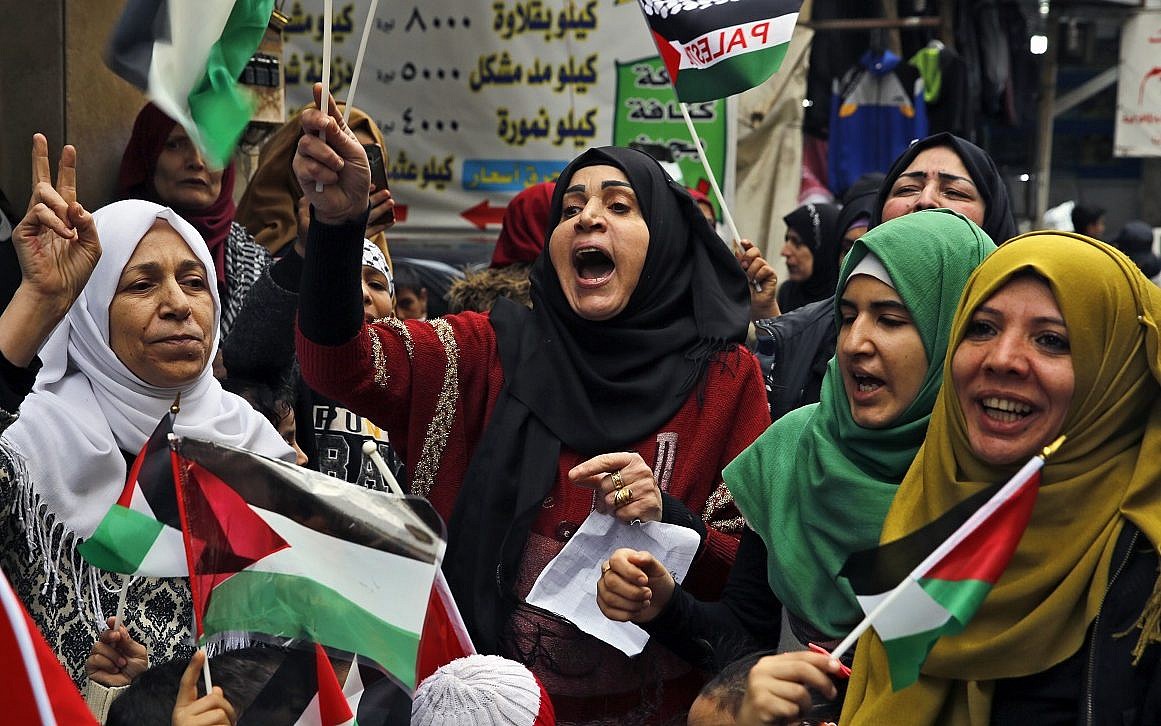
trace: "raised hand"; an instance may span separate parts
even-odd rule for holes
[[[234,708],[225,697],[221,688],[215,686],[210,693],[199,698],[197,694],[199,677],[205,658],[205,652],[200,650],[194,654],[182,675],[172,716],[172,726],[233,726],[237,720]]]
[[[131,637],[127,629],[122,625],[113,630],[114,618],[110,616],[107,620],[108,629],[104,630],[94,644],[89,657],[85,663],[86,674],[92,680],[106,687],[118,687],[128,685],[149,667],[147,649]]]
[[[35,133],[32,147],[33,189],[28,212],[14,230],[13,239],[23,277],[23,284],[54,308],[66,310],[84,288],[100,256],[101,250],[96,228],[91,216],[76,200],[76,150],[70,145],[63,148],[59,165],[56,188],[52,185],[46,137]]]
[[[602,574],[597,583],[597,603],[603,614],[611,620],[644,623],[651,621],[662,611],[671,598],[675,588],[675,581],[663,564],[646,551],[637,551],[627,548],[620,548],[611,555],[608,561],[601,563]]]
[[[572,468],[568,474],[569,480],[574,484],[595,490],[595,505],[598,512],[609,513],[628,524],[637,521],[659,521],[662,516],[662,499],[651,470],[639,454],[632,452],[615,452],[596,456]]]
[[[780,314],[777,298],[778,275],[775,269],[762,257],[760,252],[750,240],[742,239],[739,244],[741,249],[736,256],[740,265],[751,282],[750,288],[751,302],[751,320],[757,320],[776,317]]]
[[[101,248],[93,218],[76,200],[76,150],[66,145],[62,151],[56,186],[52,186],[47,141],[42,134],[34,134],[32,149],[32,196],[25,216],[14,229],[12,240],[21,269],[22,281],[0,318],[0,353],[11,363],[19,367],[27,366],[56,325],[65,315],[88,281],[100,257]]]
[[[328,94],[328,112],[321,111],[322,84],[314,85],[315,102],[320,107],[303,110],[301,118],[304,133],[299,141],[292,168],[307,200],[314,207],[316,219],[325,223],[336,224],[355,220],[367,212],[371,185],[369,165],[365,151],[349,127],[345,124],[333,98]],[[322,184],[321,191],[316,191],[316,184]],[[318,138],[321,131],[325,138]]]

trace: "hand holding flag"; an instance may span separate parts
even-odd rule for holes
[[[1025,464],[1006,484],[986,489],[963,501],[927,525],[901,539],[850,555],[839,575],[848,577],[866,617],[831,653],[837,658],[847,651],[868,627],[874,627],[887,651],[893,689],[898,691],[916,681],[922,664],[940,636],[962,632],[1008,564],[1031,517],[1045,460],[1064,443],[1062,436]]]

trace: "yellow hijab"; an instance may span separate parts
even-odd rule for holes
[[[291,165],[302,131],[300,116],[304,109],[317,107],[312,103],[295,112],[285,124],[271,135],[262,148],[257,169],[248,184],[236,212],[235,221],[243,225],[255,238],[256,242],[274,254],[296,239],[298,232],[297,207],[302,191],[292,170]],[[383,149],[387,158],[387,146],[378,125],[367,114],[356,107],[352,107],[349,122],[350,129],[368,133]],[[380,232],[371,239],[386,257],[389,267],[391,262],[385,233]],[[340,111],[345,104],[339,103]]]
[[[884,525],[881,541],[892,541],[920,527],[982,488],[1008,478],[1016,469],[997,469],[974,457],[965,432],[965,420],[952,384],[951,361],[974,311],[1019,272],[1033,271],[1047,280],[1067,323],[1075,381],[1075,391],[1062,428],[1068,442],[1046,463],[1033,516],[1010,564],[964,632],[938,641],[923,667],[919,682],[893,693],[884,648],[871,630],[858,643],[853,675],[844,704],[841,724],[989,724],[993,681],[1044,671],[1078,651],[1105,595],[1114,544],[1127,519],[1139,528],[1155,547],[1161,542],[1161,369],[1158,328],[1161,317],[1161,290],[1141,274],[1133,262],[1111,246],[1075,233],[1035,232],[1015,237],[986,259],[968,282],[955,317],[943,380],[924,445],[900,486]],[[1158,639],[1156,616],[1144,617],[1139,647]],[[1148,609],[1158,608],[1161,596],[1155,591]]]

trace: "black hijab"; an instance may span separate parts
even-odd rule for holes
[[[837,225],[840,209],[837,205],[809,203],[797,208],[783,218],[786,225],[797,233],[803,244],[811,250],[813,257],[812,274],[808,279],[800,282],[789,280],[781,284],[778,294],[779,308],[783,314],[809,303],[824,299],[834,294],[838,279],[841,232],[838,231]]]
[[[584,152],[562,171],[552,199],[548,240],[561,218],[563,194],[576,170],[598,164],[620,168],[631,183],[649,231],[649,244],[639,281],[623,311],[607,321],[588,321],[575,313],[565,298],[551,260],[549,242],[531,268],[532,311],[501,298],[489,316],[496,333],[505,383],[470,463],[449,524],[449,544],[443,567],[468,627],[481,653],[497,652],[505,621],[515,606],[514,585],[529,530],[542,501],[554,485],[562,444],[586,457],[625,449],[656,431],[675,414],[695,391],[714,355],[744,340],[750,312],[746,277],[731,252],[701,214],[689,193],[672,180],[652,157],[636,150],[605,146]]]
[[[882,183],[871,217],[871,228],[881,223],[881,212],[895,182],[919,153],[930,148],[944,146],[951,148],[960,158],[980,193],[985,204],[985,218],[980,226],[990,237],[998,245],[1017,235],[1019,231],[1012,214],[1006,185],[990,155],[974,144],[948,132],[941,132],[915,142],[897,159]]]
[[[869,220],[872,216],[876,200],[885,175],[878,172],[869,172],[859,177],[847,190],[842,196],[842,207],[836,224],[838,237],[841,239],[854,224],[861,219]]]

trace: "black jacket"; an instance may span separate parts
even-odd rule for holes
[[[1042,672],[1028,676],[997,681],[993,701],[992,723],[996,726],[1023,724],[1050,724],[1094,726],[1156,726],[1161,723],[1161,645],[1154,644],[1146,649],[1140,662],[1134,667],[1132,653],[1141,631],[1134,626],[1154,590],[1158,577],[1158,554],[1155,546],[1134,526],[1126,524],[1115,546],[1107,594],[1080,650],[1068,659]]]
[[[808,304],[776,318],[757,321],[755,325],[759,331],[756,353],[759,359],[766,385],[772,420],[776,420],[790,411],[819,400],[822,380],[829,361],[834,356],[837,340],[837,331],[834,312],[835,299],[833,295],[825,299]]]

